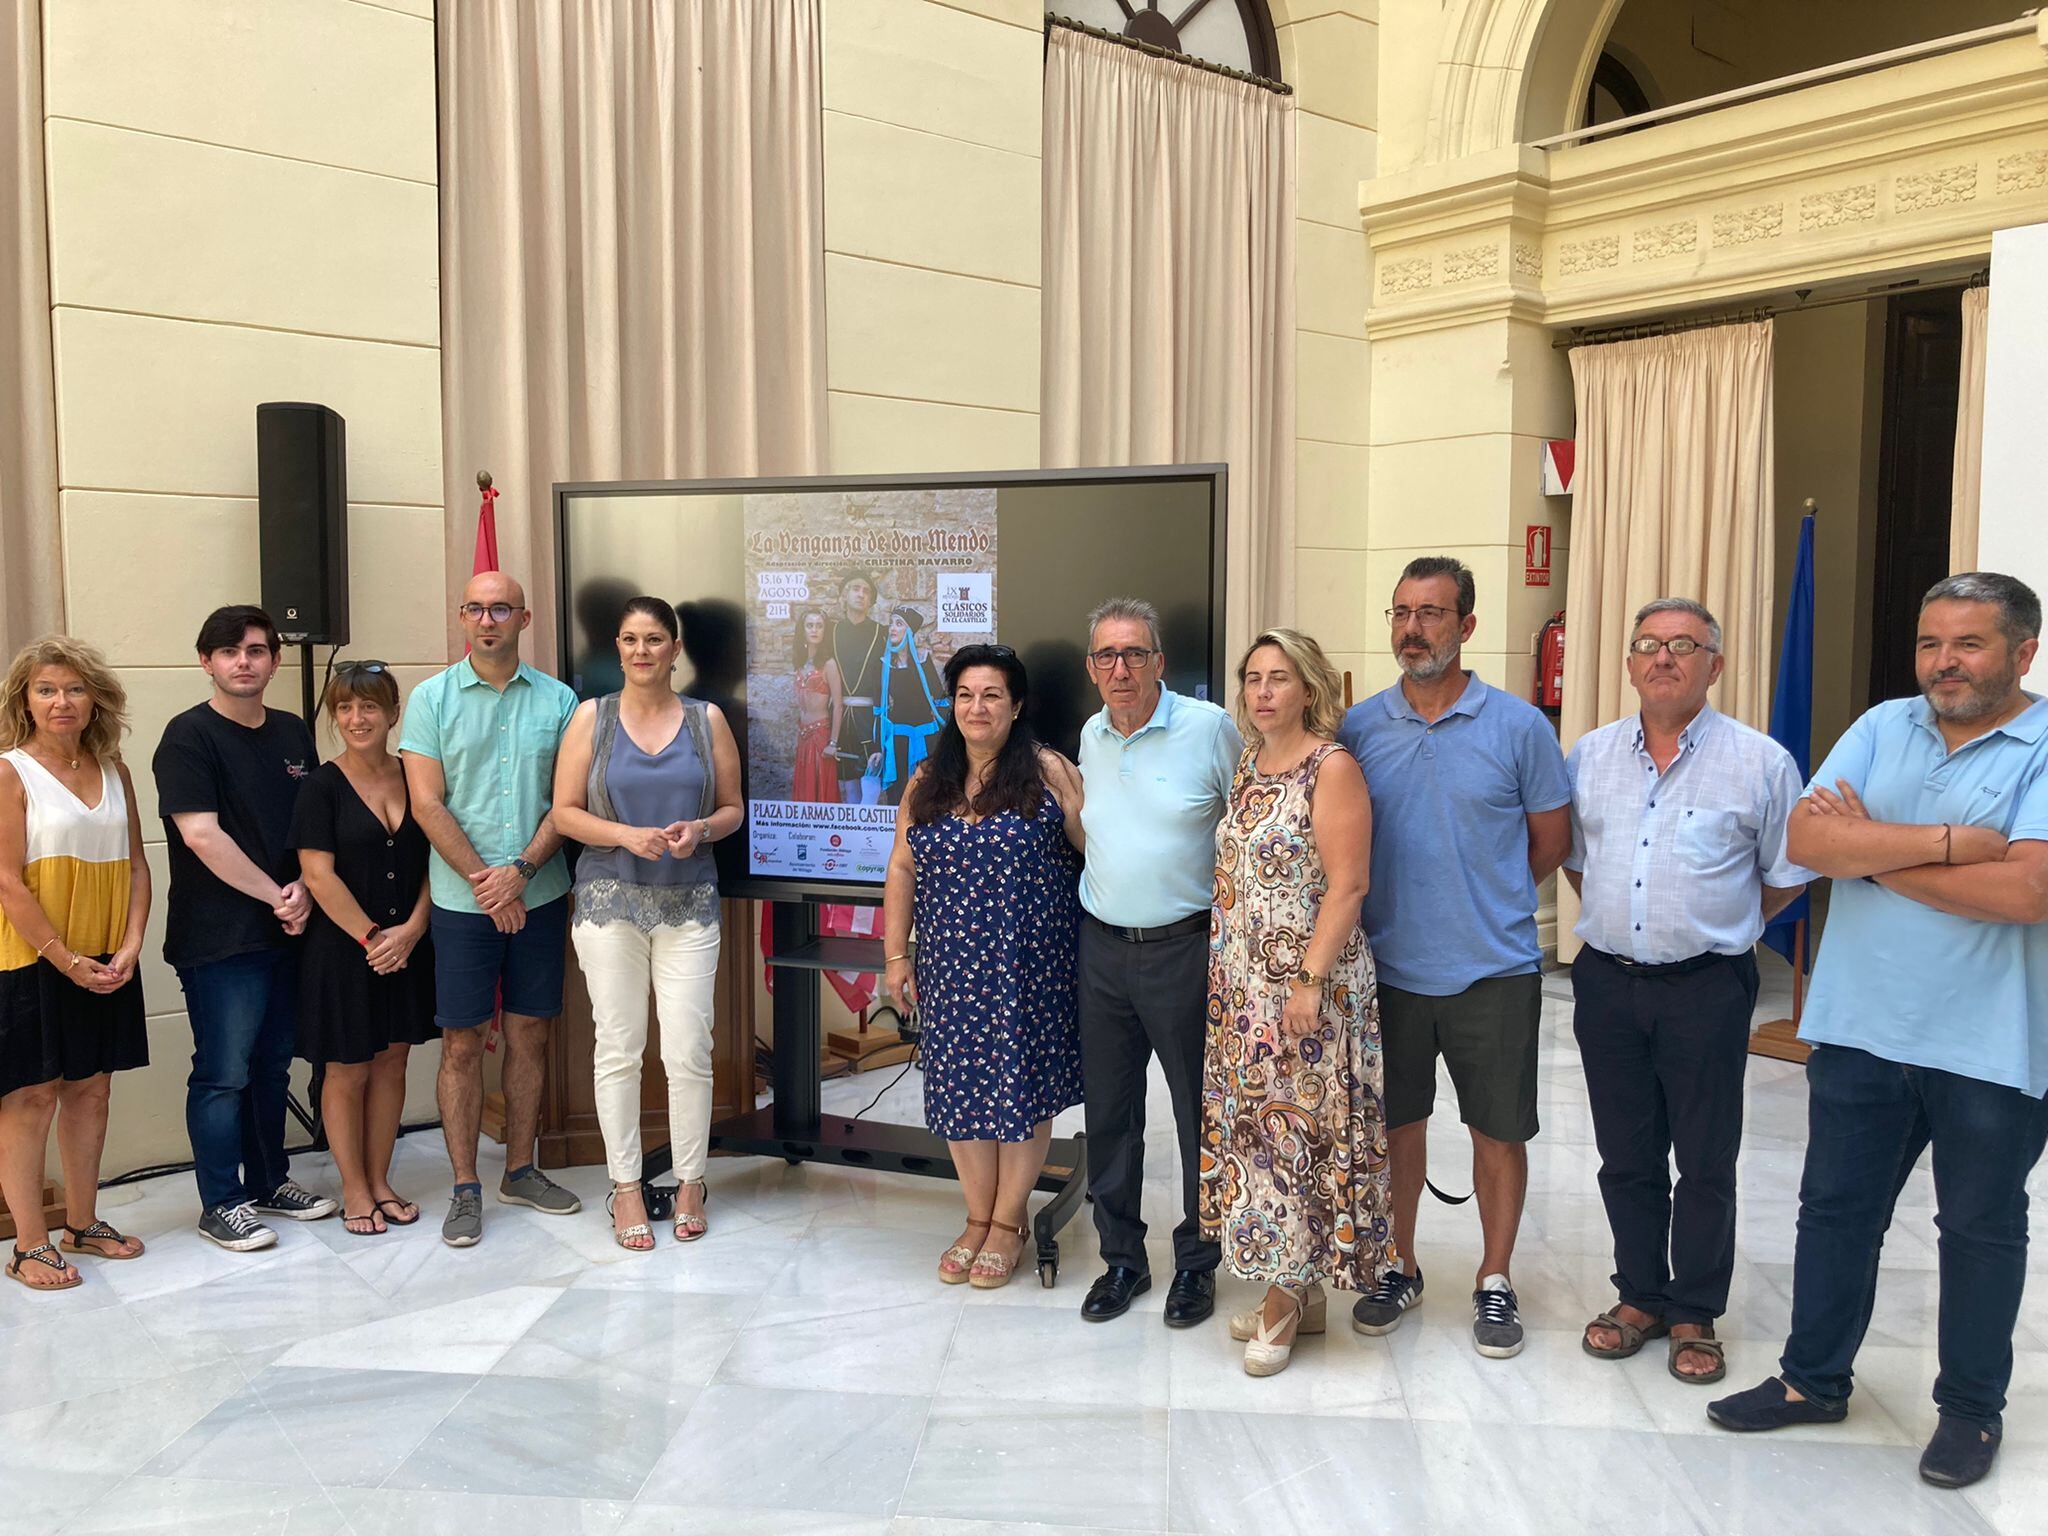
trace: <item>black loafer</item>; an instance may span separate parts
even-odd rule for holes
[[[1150,1289],[1150,1275],[1141,1270],[1120,1266],[1111,1266],[1093,1283],[1081,1307],[1082,1318],[1092,1322],[1103,1322],[1119,1317],[1128,1311],[1134,1297]]]
[[[2001,1426],[1983,1424],[1942,1415],[1919,1463],[1919,1475],[1926,1482],[1942,1488],[1960,1488],[1976,1483],[1988,1474],[1997,1454],[2002,1434]]]
[[[1214,1312],[1214,1276],[1212,1271],[1178,1270],[1175,1274],[1168,1291],[1164,1307],[1164,1321],[1168,1327],[1183,1328],[1192,1327],[1208,1319]]]
[[[1781,1378],[1772,1377],[1757,1386],[1710,1403],[1706,1411],[1711,1421],[1724,1428],[1740,1432],[1761,1432],[1797,1425],[1834,1423],[1846,1418],[1846,1402],[1828,1403],[1812,1397],[1793,1402],[1785,1396],[1786,1386]]]

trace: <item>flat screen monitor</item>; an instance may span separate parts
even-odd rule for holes
[[[1028,719],[1042,740],[1073,757],[1083,722],[1101,706],[1084,661],[1088,613],[1111,596],[1139,596],[1160,612],[1167,686],[1191,697],[1222,699],[1225,470],[1223,465],[847,478],[557,485],[560,675],[585,699],[619,689],[623,678],[614,638],[626,599],[645,592],[676,605],[685,657],[676,674],[681,692],[719,705],[740,743],[746,820],[741,834],[718,844],[721,891],[728,897],[878,899],[904,784],[948,715],[943,666],[964,645],[994,642],[1012,647],[1028,670]]]

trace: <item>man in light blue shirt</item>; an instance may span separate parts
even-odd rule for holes
[[[2027,1260],[2027,1179],[2048,1140],[2048,739],[2048,704],[2020,686],[2037,652],[2042,609],[2036,593],[2011,576],[1972,572],[1939,581],[1922,601],[1916,662],[1921,698],[1884,702],[1862,715],[1830,753],[1790,823],[1790,855],[1836,882],[1801,1033],[1808,1042],[1809,1137],[1801,1185],[1791,1327],[1777,1378],[1709,1406],[1715,1422],[1742,1431],[1843,1419],[1856,1355],[1872,1312],[1880,1249],[1900,1187],[1931,1143],[1940,1251],[1938,1426],[1920,1461],[1923,1479],[1958,1488],[1986,1475],[1997,1452]]]
[[[1510,1358],[1522,1348],[1523,1334],[1509,1269],[1527,1184],[1526,1142],[1535,1135],[1541,953],[1535,920],[1538,884],[1555,870],[1570,845],[1569,786],[1556,736],[1548,720],[1528,702],[1494,689],[1461,667],[1462,646],[1476,630],[1476,588],[1469,568],[1449,557],[1423,557],[1406,566],[1387,614],[1402,681],[1349,710],[1339,737],[1364,770],[1373,811],[1371,874],[1362,920],[1378,969],[1395,1239],[1403,1263],[1354,1308],[1353,1328],[1373,1336],[1391,1331],[1423,1292],[1414,1243],[1439,1054],[1450,1071],[1473,1146],[1473,1176],[1485,1242],[1473,1299],[1475,1349],[1491,1358]]]
[[[1208,1005],[1208,933],[1215,865],[1215,836],[1242,748],[1239,732],[1223,708],[1166,690],[1157,613],[1149,603],[1127,598],[1107,601],[1091,615],[1088,666],[1105,706],[1083,726],[1079,750],[1087,856],[1080,892],[1084,909],[1079,958],[1079,995],[1090,1190],[1105,1268],[1082,1305],[1084,1319],[1102,1322],[1121,1315],[1150,1284],[1141,1214],[1147,1061],[1156,1053],[1169,1087],[1178,1140],[1183,1216],[1174,1233],[1175,1276],[1163,1312],[1168,1326],[1190,1327],[1211,1316],[1219,1245],[1200,1236],[1198,1198],[1202,1068]]]
[[[572,689],[521,662],[518,637],[531,621],[521,584],[497,571],[472,577],[457,613],[470,643],[470,655],[416,687],[403,716],[401,748],[414,815],[433,846],[430,875],[438,1021],[444,1032],[437,1093],[455,1186],[442,1238],[452,1246],[468,1247],[481,1239],[481,1187],[476,1171],[485,1026],[502,1005],[505,1026],[506,1170],[497,1198],[552,1214],[574,1214],[581,1201],[537,1170],[534,1161],[548,1022],[561,1012],[569,906],[567,867],[549,817],[556,750],[577,701]]]
[[[1575,933],[1586,943],[1573,966],[1574,1018],[1601,1165],[1598,1179],[1614,1240],[1616,1305],[1587,1326],[1582,1347],[1594,1357],[1619,1361],[1668,1330],[1668,1369],[1682,1380],[1708,1383],[1726,1375],[1713,1324],[1726,1309],[1735,1258],[1737,1169],[1749,1035],[1759,985],[1753,949],[1769,917],[1796,897],[1811,876],[1786,858],[1787,820],[1803,789],[1790,753],[1770,737],[1716,712],[1706,701],[1724,666],[1721,626],[1706,608],[1686,598],[1647,603],[1635,616],[1626,668],[1640,711],[1581,736],[1566,760],[1573,787],[1573,844],[1564,872],[1583,902]],[[1680,1176],[1674,1192],[1669,1172],[1674,1151]]]

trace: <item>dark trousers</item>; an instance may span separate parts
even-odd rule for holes
[[[1800,1193],[1791,1332],[1780,1364],[1782,1377],[1806,1396],[1834,1403],[1850,1395],[1854,1359],[1872,1316],[1882,1242],[1898,1196],[1920,1153],[1932,1143],[1940,1276],[1937,1377],[1932,1395],[1942,1414],[1984,1425],[1998,1425],[2013,1364],[2012,1338],[2026,1277],[2028,1199],[2025,1184],[2048,1139],[2048,1102],[2019,1090],[1936,1069],[1902,1065],[1857,1049],[1816,1044],[1808,1061],[1809,1133]]]
[[[284,1146],[288,1076],[296,1044],[297,955],[291,950],[270,950],[237,956],[179,971],[195,1043],[185,1111],[199,1189],[203,1205],[237,1204],[270,1196],[290,1172]]]
[[[1741,1137],[1747,1044],[1759,981],[1754,955],[1712,956],[1692,969],[1642,973],[1589,946],[1573,964],[1574,1030],[1582,1055],[1596,1142],[1601,1158],[1599,1183],[1615,1244],[1615,1284],[1620,1301],[1673,1323],[1710,1324],[1726,1310],[1735,1252],[1737,1159]],[[1674,1190],[1670,1174],[1674,1156],[1679,1176]]]
[[[1214,1271],[1220,1259],[1220,1246],[1200,1236],[1197,1194],[1208,989],[1208,934],[1200,930],[1155,942],[1132,943],[1116,937],[1092,918],[1083,916],[1079,952],[1079,1001],[1089,1185],[1104,1262],[1146,1271],[1145,1224],[1141,1217],[1147,1064],[1153,1053],[1159,1057],[1169,1089],[1176,1126],[1183,1216],[1173,1233],[1176,1270]]]

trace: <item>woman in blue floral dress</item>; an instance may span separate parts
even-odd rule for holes
[[[973,644],[956,653],[944,671],[951,713],[900,804],[885,890],[886,988],[920,1013],[927,1126],[948,1141],[969,1212],[966,1229],[940,1260],[939,1279],[989,1289],[1008,1283],[1028,1234],[1027,1202],[1048,1153],[1052,1117],[1082,1100],[1076,988],[1081,787],[1075,767],[1039,743],[1021,717],[1028,693],[1025,669],[1009,647]]]
[[[1231,1273],[1268,1285],[1263,1305],[1232,1317],[1232,1336],[1246,1341],[1245,1370],[1261,1377],[1286,1368],[1296,1334],[1324,1331],[1325,1284],[1368,1292],[1394,1260],[1380,1037],[1372,960],[1358,925],[1370,864],[1370,805],[1360,767],[1332,738],[1341,719],[1340,680],[1314,639],[1283,628],[1260,635],[1240,666],[1242,724],[1247,743],[1217,835],[1199,1194],[1203,1233],[1219,1240]]]

